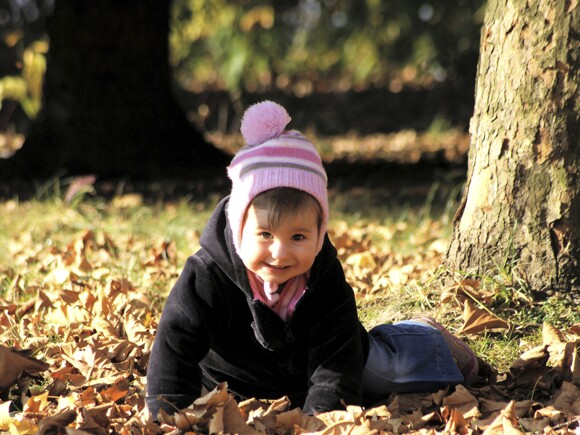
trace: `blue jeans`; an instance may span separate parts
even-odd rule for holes
[[[431,326],[411,321],[405,321],[394,324],[388,324],[376,326],[369,331],[369,338],[370,350],[363,373],[363,394],[366,399],[373,399],[386,398],[391,392],[406,393],[414,393],[435,391],[448,385],[454,385],[463,382],[463,378],[441,333]]]

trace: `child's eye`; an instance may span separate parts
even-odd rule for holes
[[[261,238],[269,239],[273,237],[272,236],[271,233],[267,232],[263,232],[259,233],[259,235]]]
[[[301,234],[296,234],[292,236],[292,240],[297,241],[304,240],[305,238],[305,236]]]

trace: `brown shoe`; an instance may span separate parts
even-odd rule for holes
[[[428,316],[421,316],[412,320],[415,321],[426,324],[440,331],[447,344],[452,356],[464,378],[464,385],[470,385],[474,383],[478,380],[479,365],[478,358],[468,345],[450,332],[442,325],[432,318]]]

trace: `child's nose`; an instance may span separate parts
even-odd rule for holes
[[[277,259],[285,258],[283,257],[286,255],[287,249],[286,245],[283,242],[279,241],[274,241],[271,245],[271,254],[272,258]]]

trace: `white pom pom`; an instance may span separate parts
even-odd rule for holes
[[[245,140],[248,145],[257,145],[280,135],[285,129],[291,119],[286,110],[278,104],[271,101],[264,101],[249,107],[244,114],[241,124],[241,132]]]

